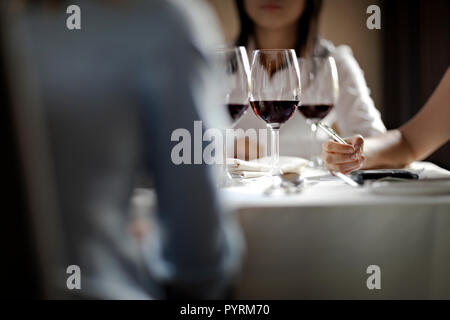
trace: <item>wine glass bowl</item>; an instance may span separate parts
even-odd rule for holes
[[[226,107],[229,116],[231,121],[231,127],[234,127],[247,110],[249,103],[249,87],[250,67],[245,47],[239,47],[234,47],[218,49],[215,56],[216,63],[222,76],[220,85],[222,94],[221,98],[222,106]],[[222,178],[219,185],[223,187],[230,186],[236,184],[227,170],[227,149],[226,128],[223,131],[223,167]]]
[[[301,91],[300,75],[298,62],[295,50],[289,49],[276,49],[272,50],[255,50],[253,54],[250,81],[250,104],[255,114],[265,122],[271,131],[272,175],[279,175],[281,171],[278,164],[279,160],[279,131],[282,125],[291,118],[299,104]]]
[[[254,112],[269,125],[273,128],[281,128],[281,125],[291,118],[295,111],[298,105],[299,101],[295,100],[290,101],[288,100],[284,101],[274,100],[263,100],[261,101],[250,101],[251,105]]]
[[[310,126],[312,135],[310,141],[310,165],[313,167],[321,167],[321,160],[319,155],[314,152],[318,145],[317,132],[317,123],[323,120],[331,111],[334,107],[337,101],[339,93],[339,86],[337,70],[335,62],[332,57],[311,57],[300,59],[301,80],[302,86],[302,101],[298,108],[299,112],[303,115]]]
[[[245,47],[239,47],[225,48],[217,50],[216,55],[218,63],[223,72],[223,80],[221,84],[223,92],[223,102],[225,105],[232,122],[232,126],[235,126],[239,120],[246,112],[248,108],[250,67]]]

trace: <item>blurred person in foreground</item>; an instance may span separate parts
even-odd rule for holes
[[[35,80],[48,129],[62,223],[62,231],[68,263],[80,266],[82,288],[75,293],[81,298],[136,299],[175,297],[196,298],[220,298],[239,266],[240,238],[230,217],[224,213],[215,190],[210,168],[206,165],[174,165],[171,159],[171,134],[175,129],[185,128],[193,135],[193,121],[207,118],[199,115],[209,108],[215,109],[214,86],[205,49],[221,36],[216,26],[206,22],[214,21],[206,7],[199,1],[192,4],[191,10],[197,10],[197,27],[190,24],[195,13],[186,17],[176,3],[162,0],[102,1],[29,1],[24,8],[10,13],[7,25],[17,55],[13,58],[31,67],[25,81]],[[129,206],[135,177],[142,170],[152,177],[157,195],[156,230],[140,243],[129,232]],[[66,29],[66,9],[69,4],[79,4],[82,14],[82,30]],[[203,23],[205,37],[190,34]],[[65,283],[55,283],[66,293]],[[209,118],[207,124],[214,125],[214,119]]]
[[[416,160],[424,159],[450,140],[450,68],[448,68],[440,83],[422,109],[409,121],[398,129],[390,130],[384,134],[365,139],[360,136],[354,136],[347,139],[348,145],[342,144],[333,141],[323,142],[322,158],[328,169],[345,173],[360,169],[385,168],[401,168]]]

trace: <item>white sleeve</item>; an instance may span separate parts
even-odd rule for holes
[[[339,129],[344,136],[348,136],[356,134],[360,134],[366,137],[387,131],[381,119],[380,113],[376,108],[370,94],[370,90],[367,86],[363,73],[352,53],[351,49],[347,46],[339,46],[333,55],[336,61],[338,71],[340,91],[339,97],[336,106],[337,122]]]

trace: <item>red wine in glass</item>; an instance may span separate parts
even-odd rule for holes
[[[304,105],[300,105],[298,108],[299,111],[305,118],[310,119],[319,119],[321,120],[327,116],[333,107],[333,104],[316,104],[314,105],[310,104],[306,104]]]
[[[227,104],[228,111],[231,117],[234,122],[238,120],[246,111],[248,107],[248,104]]]
[[[267,123],[271,124],[275,123],[282,124],[289,120],[295,111],[298,106],[299,101],[285,101],[267,100],[265,101],[250,101],[252,108],[257,115]]]

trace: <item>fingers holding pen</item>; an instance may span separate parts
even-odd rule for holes
[[[366,158],[363,154],[364,140],[360,135],[344,139],[348,144],[339,143],[331,140],[323,143],[322,148],[322,158],[326,167],[332,171],[338,171],[346,174],[350,172],[361,168]]]

